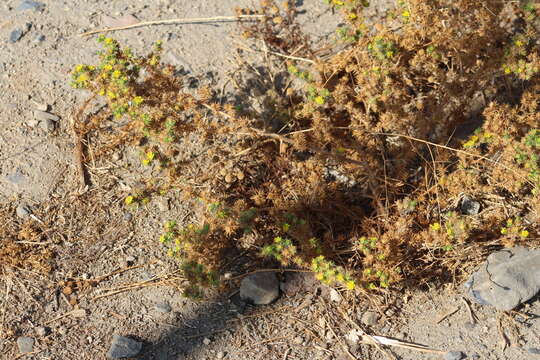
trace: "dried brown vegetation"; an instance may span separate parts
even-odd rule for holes
[[[97,67],[80,65],[74,72],[74,84],[107,97],[110,113],[120,119],[126,114],[131,121],[122,128],[122,139],[144,140],[143,162],[154,170],[142,189],[125,199],[129,207],[147,202],[150,193],[181,189],[186,199],[198,205],[199,222],[183,227],[169,221],[161,240],[170,246],[170,254],[182,257],[187,277],[195,284],[209,285],[215,282],[213,271],[222,270],[224,253],[231,247],[273,256],[282,263],[311,268],[321,280],[354,288],[383,288],[406,279],[423,281],[451,273],[462,263],[470,264],[491,247],[538,243],[540,133],[538,113],[539,75],[539,7],[533,3],[510,4],[500,1],[401,1],[385,22],[368,31],[361,17],[364,1],[349,0],[338,3],[353,34],[348,47],[327,60],[319,60],[295,21],[295,3],[289,0],[281,7],[272,1],[263,1],[256,12],[266,16],[259,24],[242,24],[243,35],[262,41],[270,52],[309,58],[315,65],[289,60],[285,65],[292,80],[305,86],[297,91],[274,80],[258,94],[263,107],[222,105],[211,88],[202,88],[196,95],[188,91],[171,66],[159,64],[160,45],[149,55],[140,59],[111,39],[102,38],[106,48]],[[191,154],[185,144],[196,140],[205,154]],[[480,204],[480,213],[466,211],[465,203]],[[87,125],[95,127],[110,119],[101,117]],[[518,99],[513,106],[503,102],[510,98]],[[467,135],[465,141],[454,134]],[[474,133],[465,130],[478,127]]]

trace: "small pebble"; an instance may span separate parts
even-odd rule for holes
[[[225,353],[223,351],[219,351],[216,355],[216,358],[219,359],[223,359],[225,357]]]
[[[465,354],[463,352],[457,351],[449,351],[451,352],[447,352],[444,356],[444,360],[460,360],[465,358]]]
[[[135,257],[130,255],[131,256],[127,256],[125,259],[125,261],[129,264],[130,264],[134,263],[136,259]]]
[[[342,297],[337,290],[333,289],[330,289],[330,297],[331,301],[336,302],[338,303],[342,301]]]
[[[50,119],[46,119],[46,120],[40,122],[40,125],[43,130],[48,133],[53,132],[56,126],[56,122]]]
[[[47,335],[48,331],[49,330],[45,327],[39,326],[41,327],[36,327],[35,330],[36,334],[40,337],[43,337]]]
[[[131,221],[133,216],[131,213],[125,213],[123,216],[124,221]]]
[[[164,302],[163,303],[159,303],[155,305],[156,312],[157,311],[163,313],[167,313],[171,312],[172,308],[171,307],[168,303]]]
[[[42,34],[38,34],[34,39],[35,44],[36,43],[40,43],[44,41],[46,37]]]
[[[50,113],[46,111],[35,110],[34,113],[34,118],[41,121],[51,120],[56,122],[60,120],[60,117],[56,115]]]
[[[530,347],[532,348],[528,348],[527,351],[532,354],[539,355],[540,355],[540,348],[536,348]]]
[[[131,358],[137,356],[140,352],[142,348],[142,343],[130,338],[118,335],[114,335],[111,345],[107,354],[108,358],[116,359],[127,358]]]
[[[367,311],[362,315],[361,320],[363,324],[371,326],[376,325],[379,319],[379,315],[375,312],[371,311]]]
[[[204,338],[203,340],[203,344],[205,345],[209,345],[211,342],[212,341],[208,338]]]
[[[29,208],[25,205],[19,205],[16,209],[16,213],[18,217],[23,218],[25,218],[29,216],[31,212],[30,212]]]
[[[20,353],[22,354],[29,353],[33,352],[34,342],[35,342],[34,338],[30,337],[19,337],[17,340],[17,345]]]
[[[19,11],[32,10],[37,11],[42,10],[45,6],[45,4],[38,2],[30,0],[25,0],[20,3],[16,10]]]
[[[23,31],[20,29],[15,29],[10,33],[9,40],[10,43],[14,43],[18,41],[22,38],[23,34]]]
[[[298,336],[294,338],[293,342],[298,345],[302,344],[304,341],[304,339],[300,336]]]

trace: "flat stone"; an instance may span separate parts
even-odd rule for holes
[[[35,110],[34,113],[34,118],[41,121],[51,120],[56,122],[60,120],[60,117],[56,115],[50,113],[46,111]]]
[[[31,212],[30,212],[29,208],[25,205],[19,205],[16,209],[16,213],[18,217],[23,218],[25,218],[29,216]]]
[[[111,359],[117,359],[134,357],[138,355],[142,349],[142,343],[130,338],[118,335],[114,335],[111,345],[107,354],[107,357]]]
[[[527,351],[531,354],[540,355],[540,348],[536,348],[530,347],[532,348],[528,348]]]
[[[33,41],[36,43],[40,43],[44,41],[46,39],[45,35],[41,34],[37,34],[39,35],[36,35]]]
[[[540,250],[532,250],[522,247],[516,247],[496,252],[490,255],[485,263],[470,278],[465,284],[471,298],[476,302],[483,305],[491,305],[500,310],[507,311],[511,310],[535,296],[540,290]]]
[[[170,305],[166,302],[162,302],[164,303],[159,303],[155,305],[156,312],[157,311],[163,313],[168,313],[172,311],[172,309]]]
[[[17,28],[10,33],[9,37],[9,41],[10,43],[14,43],[18,41],[22,38],[23,34],[23,30],[19,28]]]
[[[251,302],[256,305],[260,305],[269,304],[278,298],[279,294],[279,282],[275,273],[273,272],[260,272],[249,275],[242,280],[240,288],[240,297],[245,300]]]
[[[444,356],[444,360],[460,360],[465,358],[465,354],[463,352],[457,351],[449,351],[451,352],[447,352]]]
[[[48,104],[35,101],[33,101],[34,107],[35,109],[39,111],[46,112],[49,110],[49,106]]]
[[[16,10],[19,11],[32,10],[37,11],[42,10],[45,6],[45,4],[38,2],[30,0],[23,0],[17,8]]]
[[[34,344],[35,340],[31,337],[19,337],[16,342],[17,342],[18,349],[21,354],[29,353],[33,352]]]

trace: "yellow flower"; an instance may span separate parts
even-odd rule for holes
[[[122,71],[116,70],[112,73],[112,77],[117,79],[121,77],[122,73],[120,72]]]
[[[350,20],[354,20],[358,18],[356,17],[358,17],[356,13],[351,12],[348,16]]]
[[[441,227],[440,223],[437,222],[432,224],[431,223],[430,228],[435,231],[439,231],[441,228]]]
[[[402,16],[406,18],[410,17],[410,12],[407,10],[406,10],[402,12]]]
[[[84,70],[85,66],[81,64],[80,64],[76,66],[75,69],[76,72],[80,72]]]
[[[111,38],[105,38],[104,42],[106,43],[104,44],[110,45],[114,43],[114,40]]]
[[[320,96],[318,96],[314,99],[315,103],[316,103],[320,105],[323,105],[325,102],[324,97]]]
[[[519,47],[523,46],[524,45],[523,41],[519,40],[517,40],[516,42],[515,40],[515,45]]]
[[[133,99],[133,103],[136,105],[140,105],[144,100],[141,96],[137,96]]]
[[[125,198],[125,203],[128,205],[132,204],[135,200],[134,196],[130,196],[132,195],[129,196]]]
[[[321,273],[317,273],[315,276],[316,279],[320,281],[322,281],[324,279],[324,275]]]
[[[111,66],[113,65],[107,64],[103,66],[103,70],[108,71],[112,70],[113,67]]]
[[[527,238],[529,236],[529,232],[526,230],[522,230],[520,233],[520,237],[525,238]]]
[[[356,285],[354,281],[352,280],[348,280],[350,281],[347,281],[345,285],[348,290],[352,290],[354,289]]]
[[[89,80],[89,78],[88,74],[84,73],[80,75],[77,80],[79,82],[85,82]]]

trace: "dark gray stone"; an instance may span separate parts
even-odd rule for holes
[[[10,43],[14,43],[18,41],[22,38],[23,34],[23,30],[19,28],[12,31],[9,36],[9,41]]]
[[[457,351],[449,351],[451,352],[447,352],[444,356],[444,360],[460,360],[465,358],[465,354],[463,352]]]
[[[33,351],[35,339],[31,337],[19,337],[16,342],[20,353],[22,354],[34,352]]]
[[[38,11],[44,9],[45,5],[45,4],[38,2],[30,0],[23,0],[17,8],[16,10],[19,11],[31,10]]]
[[[491,254],[486,261],[477,272],[476,271],[465,284],[471,298],[476,302],[484,305],[488,304],[493,306],[500,310],[507,311],[511,310],[535,296],[540,290],[540,250],[531,250],[521,247],[507,249]]]
[[[166,302],[162,302],[164,303],[159,303],[155,305],[156,312],[157,311],[163,313],[168,313],[172,311],[172,309],[170,305]]]
[[[142,343],[130,338],[118,335],[114,335],[111,345],[107,354],[107,357],[111,359],[117,359],[134,357],[138,355],[142,349]]]
[[[240,297],[256,305],[260,305],[269,304],[278,298],[279,294],[279,282],[275,273],[273,272],[260,272],[249,275],[242,280],[240,288]]]
[[[460,208],[462,213],[466,215],[476,215],[479,213],[480,209],[481,206],[479,202],[467,196],[464,196],[461,202]]]
[[[539,355],[540,355],[540,348],[536,348],[530,347],[532,348],[528,348],[527,351],[532,354]]]

